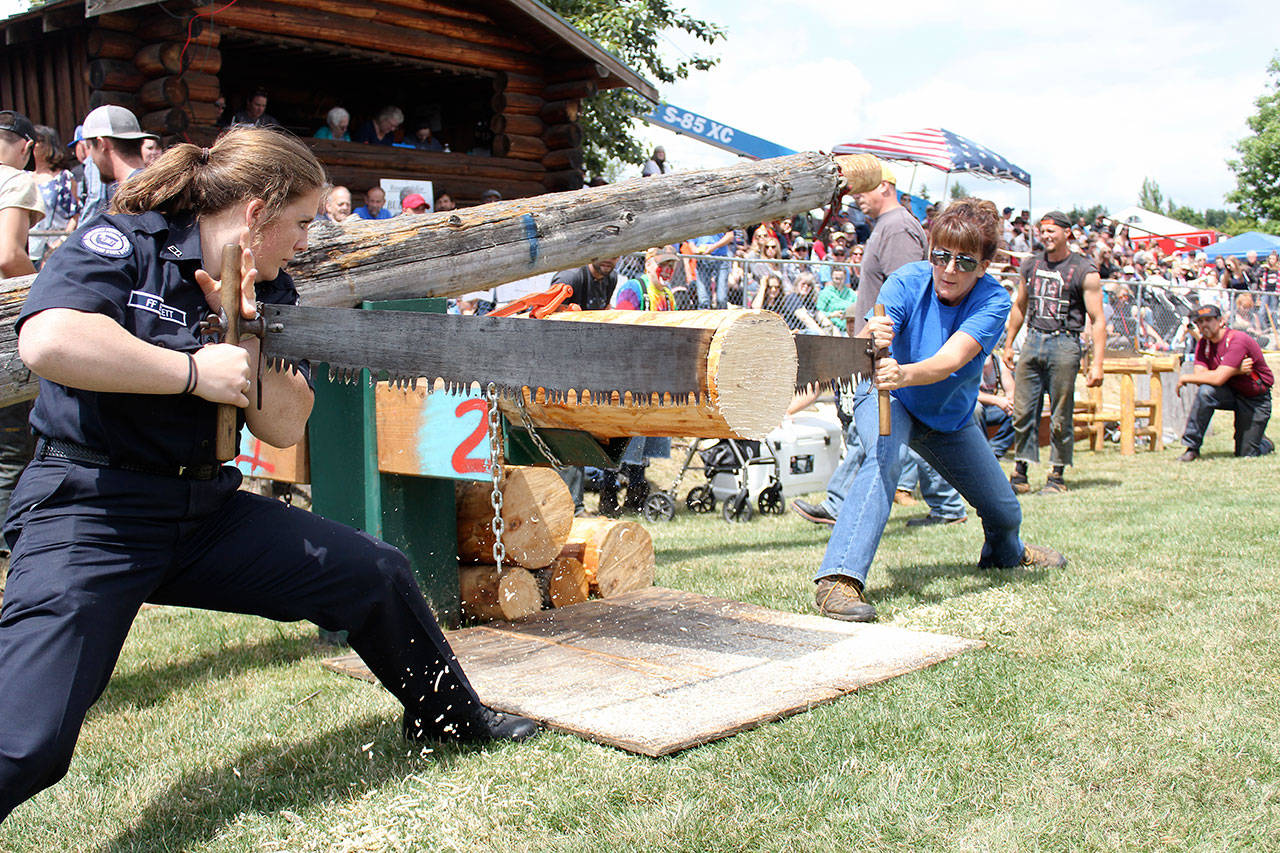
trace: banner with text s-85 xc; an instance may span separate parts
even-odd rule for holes
[[[641,118],[648,123],[666,128],[678,133],[690,136],[735,154],[755,160],[795,154],[794,150],[719,123],[693,112],[667,103],[661,103],[649,114]]]

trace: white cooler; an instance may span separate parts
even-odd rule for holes
[[[787,497],[825,490],[829,479],[840,460],[843,450],[843,431],[832,407],[818,412],[804,411],[784,420],[783,424],[768,435],[768,446],[777,459],[783,490],[783,495]]]

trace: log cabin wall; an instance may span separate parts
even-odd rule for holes
[[[88,111],[105,103],[122,104],[135,112],[144,128],[160,135],[167,144],[185,140],[207,145],[259,86],[270,92],[267,111],[293,132],[308,140],[336,182],[351,188],[357,205],[379,178],[430,179],[464,205],[478,202],[485,189],[497,189],[506,199],[583,186],[582,133],[577,121],[581,100],[595,93],[605,69],[583,57],[567,59],[564,44],[550,48],[552,38],[519,33],[502,23],[510,17],[500,3],[474,4],[457,0],[382,0],[354,3],[338,0],[241,0],[210,18],[196,17],[171,0],[167,13],[147,5],[83,19],[83,5],[54,1],[68,28],[49,33],[48,19],[1,22],[8,44],[0,48],[0,100],[69,137]],[[407,118],[402,132],[410,136],[418,123],[428,124],[451,154],[312,139],[331,106],[343,106],[352,114],[351,133],[388,103],[401,107]]]

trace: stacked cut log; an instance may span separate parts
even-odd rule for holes
[[[584,66],[570,66],[551,70],[548,75],[548,84],[542,92],[544,103],[539,115],[546,129],[543,137],[547,151],[541,160],[547,171],[543,182],[547,190],[554,192],[580,189],[584,184],[584,162],[582,150],[582,132],[578,121],[582,99],[592,97],[598,90],[597,82],[590,75],[594,74],[594,66],[584,70]]]
[[[86,69],[90,109],[111,103],[133,110],[144,130],[160,135],[166,145],[186,139],[206,143],[214,137],[221,110],[215,103],[221,95],[218,77],[221,66],[218,32],[206,26],[204,18],[198,18],[191,24],[191,42],[187,44],[187,23],[157,16],[145,18],[130,12],[117,12],[97,17],[98,27],[90,31],[86,44],[90,60]]]
[[[491,484],[484,482],[460,482],[455,487],[460,591],[464,616],[473,621],[514,620],[527,617],[543,609],[584,602],[592,594],[607,597],[652,584],[654,561],[652,542],[646,531],[637,523],[604,519],[574,519],[572,498],[560,475],[548,468],[507,467],[502,489],[503,543],[506,555],[500,572],[493,563]]]

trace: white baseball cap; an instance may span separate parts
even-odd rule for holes
[[[158,139],[157,135],[141,131],[137,118],[129,109],[116,105],[105,105],[92,110],[85,118],[82,135],[84,139],[107,137],[121,139]]]

